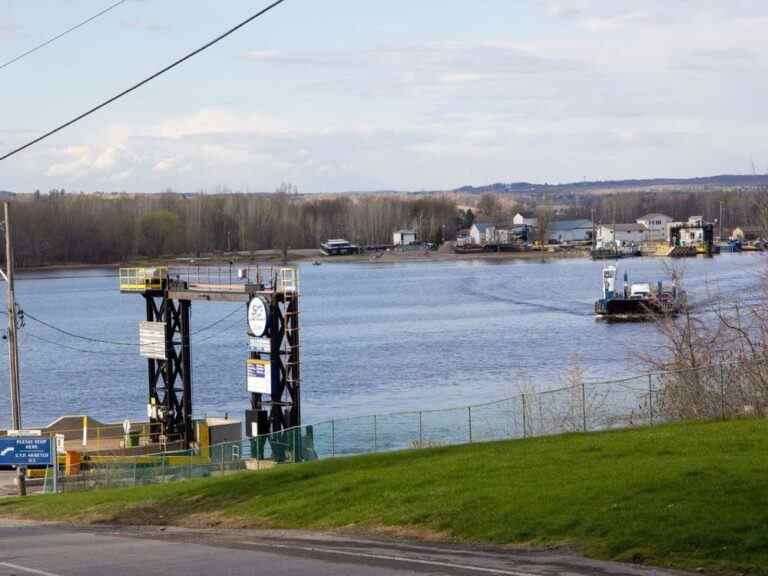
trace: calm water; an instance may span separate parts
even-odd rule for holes
[[[592,379],[624,376],[639,370],[637,353],[653,351],[659,342],[653,325],[607,323],[594,320],[593,301],[599,295],[602,263],[578,259],[543,262],[460,262],[381,264],[340,263],[301,267],[304,421],[421,408],[438,408],[497,399],[531,389],[546,389],[561,386],[566,369],[578,363]],[[43,425],[59,415],[85,413],[105,421],[145,418],[146,364],[133,347],[100,344],[67,337],[28,319],[20,337],[24,425]],[[141,296],[119,294],[113,270],[87,270],[20,274],[17,287],[20,306],[35,316],[72,332],[119,342],[135,342],[144,310]],[[243,309],[215,327],[193,336],[193,404],[196,416],[224,414],[240,417],[249,400],[244,390],[244,362],[247,345],[243,305],[193,302],[192,331],[211,324],[239,306]],[[755,291],[763,265],[760,255],[739,254],[684,261],[685,283],[693,301],[705,301],[714,292],[748,294]],[[664,272],[662,259],[638,259],[625,262],[634,281],[654,280]],[[7,354],[0,356],[0,427],[9,423]]]

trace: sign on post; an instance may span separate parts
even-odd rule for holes
[[[45,437],[0,437],[0,465],[24,467],[34,465],[44,465],[48,466],[54,464],[55,452],[54,443],[51,438]]]
[[[272,394],[271,383],[271,362],[267,360],[249,359],[247,362],[247,391],[253,393],[268,394]]]
[[[165,323],[161,322],[141,321],[139,329],[140,355],[151,359],[166,360],[167,356],[166,352]]]
[[[260,337],[250,336],[249,339],[249,352],[264,353],[271,353],[271,339],[267,337]]]

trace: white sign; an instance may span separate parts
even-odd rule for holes
[[[66,454],[65,443],[65,434],[55,434],[56,450],[58,454]]]
[[[27,430],[21,429],[23,430],[7,430],[7,436],[11,437],[15,437],[32,436],[37,437],[42,436],[42,431],[38,429],[36,430]]]
[[[166,354],[165,337],[165,323],[161,322],[157,322],[141,321],[139,329],[140,354],[147,358],[163,360],[167,358]]]
[[[262,336],[265,332],[267,328],[269,319],[269,312],[265,300],[259,296],[255,296],[249,301],[247,312],[247,316],[248,324],[252,334],[255,336]]]
[[[251,393],[272,394],[271,383],[271,361],[267,360],[248,359],[247,364],[247,391]]]
[[[271,339],[263,337],[249,337],[249,352],[266,353],[271,353]]]

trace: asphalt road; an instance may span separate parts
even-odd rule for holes
[[[647,569],[614,563],[593,562],[563,553],[547,551],[521,552],[498,549],[479,549],[424,543],[348,538],[328,534],[241,530],[198,530],[146,528],[78,527],[51,524],[47,525],[0,520],[0,576],[67,576],[82,575],[145,576],[182,574],[186,576],[298,575],[396,575],[400,576],[421,574],[523,576],[584,576],[589,575],[634,576],[668,576],[679,572]]]

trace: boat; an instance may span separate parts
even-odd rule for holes
[[[591,258],[594,260],[601,260],[611,259],[611,260],[628,257],[636,257],[641,256],[641,251],[638,245],[631,244],[623,246],[619,246],[615,245],[608,245],[592,248],[590,251]]]
[[[683,309],[687,302],[686,292],[678,286],[676,280],[670,285],[666,286],[659,280],[654,287],[649,283],[640,283],[630,284],[627,272],[625,270],[623,288],[620,292],[616,290],[617,267],[613,264],[603,267],[603,296],[595,302],[595,312],[598,317],[620,319],[652,319],[660,315],[676,315]]]
[[[458,246],[454,246],[454,253],[459,254],[473,254],[482,253],[486,251],[484,246],[469,244]]]

